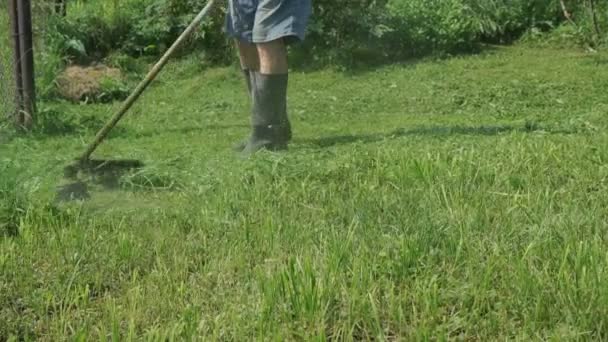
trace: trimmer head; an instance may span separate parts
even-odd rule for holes
[[[64,168],[64,177],[71,182],[58,187],[56,200],[60,202],[79,200],[85,200],[90,198],[89,188],[85,180],[91,180],[107,188],[114,188],[118,187],[121,175],[127,172],[144,167],[144,163],[138,160],[78,160]]]
[[[86,200],[90,198],[90,194],[86,183],[81,181],[70,183],[58,187],[56,194],[56,202],[81,201]]]

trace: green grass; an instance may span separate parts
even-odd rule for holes
[[[43,127],[34,137],[14,136],[0,147],[0,190],[5,234],[0,239],[0,339],[153,340],[213,339],[226,340],[432,340],[454,339],[477,340],[602,340],[608,338],[608,186],[607,55],[521,46],[491,50],[481,55],[397,65],[352,73],[324,70],[292,74],[289,101],[296,137],[289,153],[263,154],[243,160],[230,151],[231,144],[247,134],[247,103],[238,70],[231,68],[202,70],[195,59],[173,63],[96,156],[143,159],[147,167],[122,179],[121,190],[97,190],[88,203],[53,206],[54,187],[61,182],[61,168],[76,156],[118,104],[81,106],[58,103],[45,103]]]
[[[2,13],[0,13],[0,39],[0,127],[3,126],[6,115],[12,114],[12,104],[13,92],[11,87],[13,86],[12,55],[10,47],[9,35],[5,34],[9,26],[8,18],[6,14],[6,9],[2,8]]]

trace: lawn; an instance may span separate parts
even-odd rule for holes
[[[405,340],[608,339],[608,100],[608,55],[521,45],[507,48],[489,48],[480,54],[345,72],[332,70],[293,71],[289,99],[296,137],[288,153],[262,153],[246,160],[231,152],[230,146],[248,133],[247,100],[237,68],[206,68],[192,56],[171,65],[96,155],[108,158],[136,158],[145,161],[147,167],[124,176],[119,189],[96,188],[89,202],[62,204],[52,202],[56,186],[62,183],[62,168],[80,153],[101,123],[120,105],[77,105],[59,102],[41,104],[41,129],[33,136],[7,136],[0,144],[0,219],[4,233],[0,240],[0,340],[124,340],[139,339],[162,340]]]

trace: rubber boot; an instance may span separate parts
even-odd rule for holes
[[[253,92],[253,83],[252,71],[248,69],[244,68],[242,70],[247,88],[247,91],[250,99],[254,98],[253,97],[252,90]],[[247,145],[248,139],[246,138],[241,141],[240,141],[233,146],[233,150],[236,152],[242,152]]]
[[[260,150],[265,149],[271,151],[275,151],[286,150],[292,134],[290,125],[287,114],[287,96],[288,74],[262,74],[258,72],[252,72],[253,98],[253,105],[251,119],[252,133],[247,144],[243,150],[243,154],[247,156],[255,153]]]
[[[252,89],[253,91],[252,80],[251,71],[248,69],[242,69],[242,70],[247,88],[249,96],[252,97]]]

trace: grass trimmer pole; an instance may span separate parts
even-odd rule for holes
[[[111,119],[97,134],[93,142],[89,145],[84,153],[79,157],[80,162],[86,163],[89,159],[91,155],[105,139],[109,133],[123,117],[162,70],[169,60],[186,39],[197,27],[207,15],[213,7],[216,0],[210,0],[205,7],[162,57],[151,70],[140,84],[136,88],[133,92],[125,101],[119,110]]]

